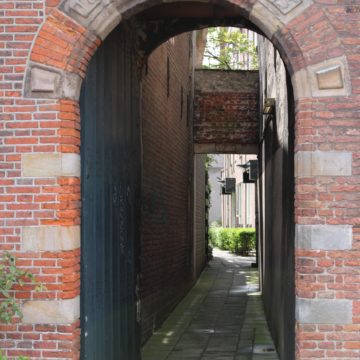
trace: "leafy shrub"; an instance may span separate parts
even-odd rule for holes
[[[1,350],[0,352],[0,360],[8,360],[8,358],[2,354]],[[28,358],[26,357],[21,356],[17,359],[20,360],[28,360]]]
[[[210,227],[209,232],[209,242],[212,247],[215,247],[220,248],[219,241],[218,230],[219,232],[220,227]]]
[[[221,227],[221,222],[218,220],[211,222],[210,227]]]
[[[34,275],[30,272],[20,269],[16,266],[16,257],[7,252],[4,252],[0,261],[0,296],[1,294],[0,303],[0,323],[10,323],[15,316],[22,317],[22,313],[19,305],[16,301],[12,292],[12,288],[16,285],[22,287],[27,281],[35,285],[35,290],[38,291],[45,290],[45,287],[36,283]],[[0,349],[0,360],[7,360],[7,357],[2,354]],[[28,358],[21,356],[17,360],[27,360]]]
[[[213,227],[210,228],[209,237],[210,244],[214,247],[216,247],[223,250],[227,250],[235,254],[242,255],[249,255],[250,252],[255,250],[256,246],[256,234],[255,229],[249,228],[231,228]]]
[[[34,275],[30,272],[19,269],[16,265],[16,258],[8,252],[5,252],[0,260],[0,292],[1,296],[0,305],[0,322],[6,323],[10,323],[15,315],[21,318],[22,314],[18,303],[17,303],[11,290],[16,285],[23,286],[26,281],[28,282],[35,283]]]

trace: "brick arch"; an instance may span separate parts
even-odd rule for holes
[[[144,0],[140,2],[129,1],[125,2],[115,1],[80,1],[66,0],[53,10],[46,19],[33,43],[27,67],[24,90],[25,97],[38,98],[59,98],[78,99],[81,82],[86,73],[87,64],[103,39],[124,19],[128,19],[148,9],[162,4],[161,0]],[[349,95],[351,88],[345,51],[337,35],[323,10],[311,0],[292,0],[285,3],[272,0],[244,0],[240,1],[230,0],[200,3],[203,10],[212,16],[219,5],[229,7],[229,11],[237,11],[237,16],[243,16],[252,23],[271,40],[279,51],[292,77],[296,98],[319,97],[334,93],[333,89],[319,89],[315,73],[337,65],[340,69],[337,75],[339,82],[345,83],[342,91],[335,91],[335,95]],[[312,31],[304,31],[305,26],[314,28],[315,38]],[[182,1],[166,2],[167,7]],[[316,24],[322,24],[321,29],[317,30]]]

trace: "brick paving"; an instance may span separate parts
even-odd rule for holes
[[[216,249],[214,253],[214,258],[203,272],[199,280],[189,293],[170,315],[163,325],[150,339],[143,348],[142,355],[142,360],[239,360],[262,359],[278,359],[267,325],[263,311],[258,283],[258,271],[249,267],[254,259],[235,256]]]

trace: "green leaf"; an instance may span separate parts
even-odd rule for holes
[[[42,291],[47,288],[42,285],[37,283],[34,276],[31,272],[20,269],[16,266],[16,257],[7,252],[5,252],[0,260],[0,292],[5,298],[0,300],[0,322],[10,323],[15,316],[23,317],[22,316],[21,308],[14,297],[16,294],[10,291],[16,283],[22,287],[26,282],[27,280],[36,285],[36,291]]]
[[[240,69],[245,69],[245,62],[241,60],[241,56],[244,55],[249,59],[249,67],[253,69],[258,69],[258,61],[257,57],[256,44],[247,37],[246,33],[241,32],[241,29],[235,28],[217,27],[208,29],[207,41],[204,53],[204,67],[208,68],[217,69],[235,70]]]

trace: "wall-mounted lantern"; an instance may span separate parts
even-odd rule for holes
[[[256,160],[249,160],[246,164],[238,165],[236,165],[244,169],[243,176],[243,183],[255,183],[258,173],[258,161]]]
[[[274,114],[275,112],[275,99],[273,98],[266,98],[264,103],[263,112],[264,115]]]
[[[221,179],[217,181],[220,183],[221,183],[221,194],[224,195],[229,195],[235,192],[236,184],[236,179],[234,178],[224,178],[226,179]]]

